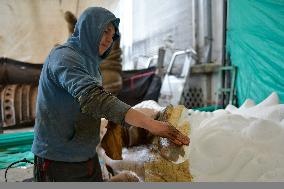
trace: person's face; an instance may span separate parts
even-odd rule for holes
[[[104,31],[100,42],[99,49],[99,55],[103,55],[106,50],[110,47],[113,41],[113,37],[115,33],[115,29],[112,23],[109,23]]]

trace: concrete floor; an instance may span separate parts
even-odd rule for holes
[[[32,165],[28,167],[22,167],[8,169],[7,174],[7,182],[31,182],[33,177],[33,167]],[[5,182],[5,169],[1,169],[0,172],[0,182]]]

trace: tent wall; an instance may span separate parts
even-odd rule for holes
[[[54,45],[64,43],[68,37],[67,23],[64,19],[64,12],[68,10],[75,14],[78,17],[84,9],[90,6],[101,6],[113,10],[118,6],[118,0],[109,0],[105,1],[97,0],[1,0],[0,5],[0,57],[6,57],[25,62],[42,63],[50,50]]]
[[[253,99],[256,103],[260,102],[272,92],[274,91],[278,93],[282,104],[284,101],[284,0],[259,0],[255,1],[241,0],[228,0],[228,15],[227,38],[227,50],[230,56],[232,64],[237,66],[238,71],[237,76],[237,90],[238,104],[242,104],[246,98]]]

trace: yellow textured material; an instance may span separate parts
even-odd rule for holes
[[[144,163],[145,173],[145,181],[148,182],[191,182],[193,178],[189,171],[189,161],[187,160],[181,163],[177,164],[173,163],[170,161],[157,154],[155,159],[149,162]],[[190,128],[189,122],[179,123],[180,118],[185,107],[180,105],[175,107],[171,106],[168,106],[163,114],[161,119],[164,121],[168,121],[169,122],[181,132],[186,135],[189,136]],[[170,148],[179,148],[181,147],[176,147],[171,145]]]
[[[193,179],[189,172],[189,161],[187,160],[182,163],[178,164],[175,164],[166,160],[162,158],[157,158],[156,160],[144,164],[145,172],[145,182],[189,182]]]
[[[183,110],[184,110],[185,107],[183,105],[179,105],[175,107],[171,107],[165,111],[166,116],[167,114],[165,122],[166,121],[168,121],[170,123],[177,129],[182,133],[187,136],[189,135],[190,130],[189,123],[187,122],[180,124],[179,121],[180,118]]]

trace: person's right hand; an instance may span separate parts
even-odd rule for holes
[[[138,127],[143,128],[147,130],[153,134],[158,136],[167,138],[177,145],[188,145],[190,141],[190,139],[186,136],[185,136],[180,132],[173,126],[170,123],[158,121],[145,115],[145,114],[136,110],[132,108],[130,108],[127,112],[125,116],[125,121],[129,124]]]
[[[154,120],[154,121],[149,129],[149,131],[153,134],[158,136],[167,138],[171,140],[174,143],[178,145],[188,145],[190,141],[189,137],[188,137],[184,135],[168,122],[163,122]]]

